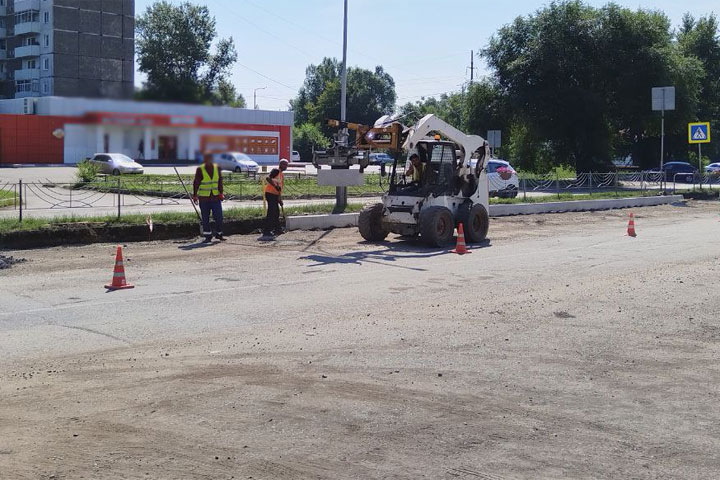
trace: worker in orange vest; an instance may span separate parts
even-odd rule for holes
[[[200,205],[203,234],[205,238],[203,243],[211,243],[213,234],[210,223],[210,216],[212,212],[215,223],[215,235],[218,240],[225,241],[223,234],[223,218],[222,203],[224,200],[222,175],[218,166],[214,164],[210,155],[207,155],[204,160],[203,165],[197,168],[193,185],[193,202]]]
[[[284,187],[284,172],[288,169],[289,163],[287,159],[281,159],[278,168],[272,170],[266,179],[266,185],[264,191],[265,198],[267,203],[267,213],[263,235],[265,237],[271,237],[282,233],[279,220],[280,212],[280,208],[283,204],[282,195]]]

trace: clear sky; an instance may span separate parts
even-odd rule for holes
[[[528,15],[549,2],[522,0],[349,0],[349,65],[373,69],[375,65],[382,65],[393,77],[397,83],[398,104],[418,100],[422,97],[458,90],[469,78],[470,51],[483,48],[492,34],[519,15]],[[268,87],[257,92],[259,108],[287,110],[289,99],[295,96],[305,77],[305,68],[327,56],[342,58],[342,0],[192,0],[196,3],[207,5],[217,20],[219,36],[234,38],[238,53],[238,62],[232,70],[232,80],[252,107],[254,88]],[[677,26],[686,11],[698,16],[720,11],[719,0],[615,0],[618,4],[632,8],[658,9],[664,11]],[[137,14],[142,12],[155,0],[136,0]],[[476,77],[487,73],[484,63],[476,58]],[[589,5],[602,6],[608,1],[586,0]],[[136,83],[142,83],[142,75],[136,75]]]

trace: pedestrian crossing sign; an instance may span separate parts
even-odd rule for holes
[[[689,143],[694,144],[711,143],[710,122],[699,122],[697,123],[690,123],[688,128],[689,138]]]

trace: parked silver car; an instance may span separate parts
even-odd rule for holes
[[[96,153],[90,160],[91,163],[99,166],[101,173],[114,175],[127,174],[144,174],[144,167],[126,155],[117,153]]]
[[[226,152],[222,153],[213,154],[213,162],[222,170],[240,173],[257,173],[259,169],[259,165],[247,155],[239,152]]]
[[[720,175],[720,163],[713,163],[705,167],[705,172],[706,174],[715,175]]]

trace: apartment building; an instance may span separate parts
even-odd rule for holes
[[[76,97],[132,98],[134,86],[134,0],[0,0],[0,95],[4,98],[19,98],[53,96]]]

